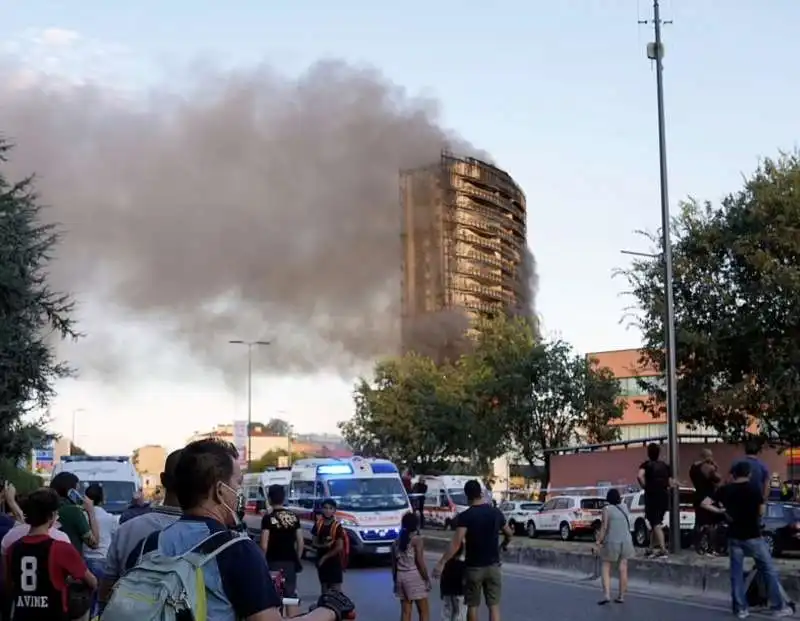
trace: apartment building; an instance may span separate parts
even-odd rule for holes
[[[458,332],[463,333],[476,319],[502,311],[516,310],[529,307],[529,286],[525,275],[526,247],[526,203],[524,193],[508,173],[488,163],[472,158],[464,158],[445,152],[437,163],[424,167],[400,172],[400,195],[402,210],[402,334],[403,350],[418,350],[422,342],[443,335],[455,324]]]
[[[596,361],[597,366],[609,368],[619,382],[622,395],[627,405],[623,418],[615,423],[621,427],[620,441],[626,441],[665,436],[667,432],[666,416],[654,418],[651,413],[647,412],[637,402],[646,400],[647,396],[640,387],[639,380],[646,377],[648,381],[664,385],[664,378],[657,370],[641,362],[641,352],[638,348],[588,353],[587,357]],[[692,428],[683,423],[679,423],[678,433],[684,436],[715,436],[716,432],[710,429]]]

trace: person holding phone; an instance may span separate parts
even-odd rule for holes
[[[78,492],[79,479],[75,474],[68,472],[61,472],[52,479],[50,486],[58,495],[60,499],[58,514],[58,521],[61,529],[69,538],[72,544],[82,556],[85,545],[91,548],[96,548],[100,539],[99,526],[96,519],[93,502]]]

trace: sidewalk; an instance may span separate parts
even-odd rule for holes
[[[730,582],[727,557],[703,557],[687,549],[676,555],[671,555],[665,559],[649,559],[641,555],[629,561],[629,575],[631,580],[656,585],[670,585],[680,588],[729,594]],[[503,557],[504,562],[579,573],[588,576],[599,576],[600,560],[592,551],[592,544],[587,541],[564,542],[553,539],[530,539],[526,537],[515,537],[508,550]],[[791,599],[800,602],[800,561],[791,559],[775,559],[783,585]],[[452,532],[427,530],[423,533],[427,549],[434,551],[443,551],[452,537]]]

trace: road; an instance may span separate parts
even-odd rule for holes
[[[616,619],[658,621],[712,621],[731,618],[729,604],[723,600],[688,594],[672,590],[637,589],[628,594],[625,604],[611,604],[601,607],[596,604],[601,594],[598,582],[589,583],[570,575],[536,570],[528,567],[506,564],[504,570],[502,617],[504,621],[534,621],[538,619],[557,621],[586,621],[588,614],[593,619]],[[344,590],[356,602],[359,621],[389,621],[399,618],[399,605],[393,597],[390,572],[386,566],[365,568],[351,568],[346,572]],[[310,564],[299,576],[299,595],[305,603],[314,601],[318,593],[315,570]],[[432,612],[431,621],[438,621],[441,615],[438,588],[435,584],[431,599]],[[430,557],[427,566],[432,567],[438,557]],[[488,612],[482,611],[481,619],[488,619]]]

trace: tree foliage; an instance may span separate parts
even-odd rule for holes
[[[731,439],[742,438],[756,419],[765,435],[792,444],[800,443],[800,219],[800,158],[795,154],[765,160],[745,183],[742,189],[725,197],[719,206],[692,200],[685,202],[671,225],[673,257],[679,420],[713,429]],[[644,336],[642,364],[665,372],[663,321],[664,298],[662,262],[661,258],[635,260],[630,269],[623,271],[635,300],[636,320]],[[662,385],[650,382],[646,407],[656,415],[663,413],[665,396]],[[648,235],[655,248],[659,234]]]
[[[524,319],[501,316],[477,325],[472,349],[455,364],[436,365],[431,359],[414,354],[378,363],[372,381],[360,380],[354,392],[355,416],[339,426],[347,442],[355,452],[368,456],[382,456],[425,472],[441,471],[468,468],[475,474],[488,474],[493,460],[512,450],[524,455],[532,465],[544,458],[544,449],[565,445],[578,438],[579,432],[595,441],[613,439],[617,432],[607,424],[622,414],[618,384],[607,370],[598,370],[560,341],[550,344],[537,343],[533,326]]]
[[[71,317],[73,302],[68,295],[53,291],[48,284],[47,266],[60,239],[60,231],[56,225],[44,223],[41,218],[42,208],[35,193],[32,177],[13,183],[5,178],[0,168],[0,378],[0,455],[14,459],[26,454],[34,447],[44,444],[47,438],[44,430],[45,412],[53,397],[55,380],[69,376],[72,370],[64,363],[57,360],[51,337],[78,338]],[[0,165],[5,162],[11,146],[0,138]]]
[[[291,432],[291,425],[285,420],[278,418],[272,418],[264,425],[264,429],[268,432],[276,436],[288,436]]]
[[[467,433],[462,421],[462,384],[459,370],[453,365],[437,365],[429,358],[412,353],[403,357],[377,363],[371,383],[361,378],[354,391],[355,411],[353,418],[339,425],[344,438],[356,453],[366,456],[384,456],[398,463],[415,464],[424,469],[443,468],[449,455],[461,455],[462,437]]]
[[[279,466],[279,459],[282,457],[287,457],[289,454],[287,450],[281,449],[273,449],[265,453],[257,460],[251,463],[251,472],[260,472],[270,468],[275,468]],[[297,452],[293,451],[291,455],[291,463],[306,457],[305,453]]]
[[[507,429],[516,452],[532,466],[544,463],[543,486],[549,482],[549,450],[579,444],[608,442],[618,439],[619,427],[611,424],[623,417],[625,404],[621,398],[619,384],[609,369],[596,367],[595,362],[577,354],[562,339],[538,344],[529,350],[527,357],[522,363],[529,388],[525,394],[520,394],[521,403],[507,419]]]

